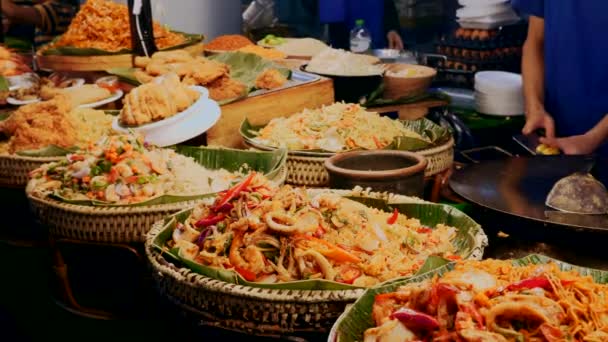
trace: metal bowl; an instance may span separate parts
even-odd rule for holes
[[[375,49],[373,50],[372,51],[373,55],[377,57],[382,61],[395,61],[400,55],[400,51],[396,49]]]

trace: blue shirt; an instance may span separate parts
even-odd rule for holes
[[[381,48],[386,46],[386,35],[384,21],[385,11],[385,6],[384,1],[380,0],[319,0],[319,15],[321,23],[329,23],[342,22],[346,24],[349,31],[355,27],[355,21],[363,18],[365,27],[370,31],[372,38],[372,43],[374,48]]]
[[[555,119],[557,136],[571,136],[585,133],[599,122],[608,112],[608,38],[606,38],[606,30],[608,23],[608,0],[512,0],[513,6],[522,13],[544,18],[545,26],[544,48],[545,70],[545,108]]]

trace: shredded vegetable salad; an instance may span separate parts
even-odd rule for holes
[[[286,118],[275,118],[266,126],[258,132],[254,141],[260,144],[273,147],[285,147],[291,150],[323,150],[333,152],[339,152],[357,149],[381,149],[391,144],[396,137],[402,136],[415,138],[431,142],[427,138],[407,128],[400,122],[380,115],[374,112],[369,112],[357,104],[350,104],[339,102],[317,109],[308,109]]]
[[[177,254],[182,258],[207,266],[235,271],[248,281],[263,283],[277,283],[308,279],[323,279],[363,287],[369,286],[401,276],[413,275],[423,265],[428,256],[437,255],[455,260],[460,258],[453,243],[457,232],[456,228],[440,224],[435,227],[425,227],[416,218],[409,218],[397,212],[389,213],[372,208],[330,192],[325,192],[311,198],[305,189],[288,186],[274,187],[261,175],[252,173],[243,181],[229,190],[218,195],[213,205],[202,204],[194,208],[189,218],[184,223],[177,223],[167,247],[171,249],[178,248]]]
[[[27,191],[41,197],[53,194],[69,200],[93,200],[118,204],[128,204],[140,202],[163,195],[197,195],[225,190],[242,175],[238,173],[231,173],[223,169],[217,170],[208,170],[189,157],[178,154],[174,150],[157,148],[146,143],[141,138],[129,135],[103,137],[98,144],[70,155],[60,162],[46,164],[31,172]]]
[[[403,286],[397,292],[380,294],[375,297],[372,314],[376,327],[365,330],[364,342],[383,341],[485,341],[489,342],[526,341],[551,342],[564,341],[580,341],[595,342],[608,341],[608,286],[595,283],[590,276],[581,276],[574,271],[561,271],[556,264],[520,266],[514,266],[511,261],[486,260],[482,261],[467,261],[460,264],[452,271],[428,281]]]

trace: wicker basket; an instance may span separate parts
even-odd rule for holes
[[[29,172],[30,172],[44,164],[61,160],[65,157],[27,157],[15,155],[0,155],[0,187],[25,187],[29,179]]]
[[[324,164],[328,156],[314,156],[289,153],[287,159],[287,166],[288,170],[287,183],[299,186],[316,187],[327,187],[329,184],[329,175],[326,170]],[[452,137],[449,141],[442,145],[428,149],[415,152],[426,157],[429,162],[425,171],[425,177],[431,177],[452,167],[454,156],[454,141]],[[256,146],[248,145],[255,149],[261,149]]]
[[[153,245],[154,240],[164,227],[165,222],[161,221],[154,224],[148,235],[146,242],[146,254],[153,270],[153,276],[161,295],[202,320],[218,327],[258,335],[281,334],[290,334],[294,335],[313,332],[327,333],[335,320],[339,317],[347,305],[353,302],[364,293],[362,289],[328,291],[320,290],[288,290],[266,289],[233,284],[210,278],[177,266],[167,261]],[[419,199],[391,194],[341,190],[319,190],[308,191],[332,191],[341,195],[362,195],[384,199],[390,203],[417,202],[425,202]],[[480,260],[487,245],[487,237],[481,229],[474,236],[475,244],[469,259]]]
[[[86,241],[106,243],[144,243],[147,232],[154,223],[178,211],[195,205],[198,200],[167,204],[146,206],[112,207],[78,205],[66,203],[48,198],[42,199],[28,194],[31,209],[39,220],[41,224],[49,228],[49,233],[54,236],[82,241]],[[284,184],[286,177],[286,167],[282,167],[273,181],[278,184]]]

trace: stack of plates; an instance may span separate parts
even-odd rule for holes
[[[475,94],[476,110],[480,113],[491,115],[504,116],[524,115],[524,101],[522,83],[522,78],[520,74],[498,71],[484,71],[476,73],[475,78]]]
[[[459,0],[459,4],[463,6],[457,12],[458,21],[461,27],[473,29],[491,29],[515,23],[520,20],[519,16],[515,13],[510,4],[510,0]]]

